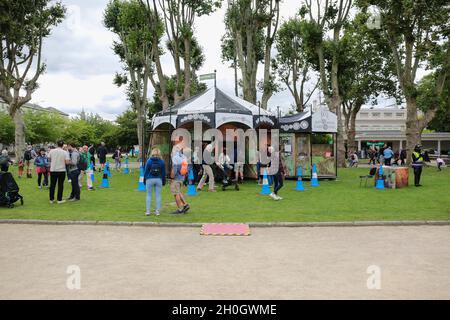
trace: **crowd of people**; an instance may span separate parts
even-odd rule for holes
[[[18,179],[23,178],[26,171],[26,178],[33,178],[33,164],[35,168],[37,176],[37,185],[39,189],[49,189],[49,197],[50,203],[56,203],[60,204],[68,201],[72,202],[81,200],[81,189],[83,185],[84,176],[86,176],[87,190],[95,190],[91,179],[87,174],[89,169],[96,171],[96,155],[99,163],[98,171],[102,172],[105,168],[107,154],[108,152],[104,142],[103,142],[96,148],[94,144],[77,147],[75,144],[66,144],[62,141],[58,141],[56,145],[51,144],[44,147],[28,145],[21,158],[17,159],[18,173]],[[9,156],[7,150],[2,150],[0,162],[1,164],[1,171],[6,172],[9,170],[9,166],[14,163]],[[115,161],[117,171],[120,170],[123,156],[121,148],[119,145],[115,150],[113,157]],[[71,191],[70,195],[67,199],[63,199],[64,185],[66,179],[71,185]],[[57,193],[55,201],[55,191]]]
[[[182,192],[182,186],[190,183],[197,184],[196,191],[200,193],[208,182],[208,192],[216,192],[215,184],[216,174],[221,174],[223,185],[228,184],[231,178],[236,183],[242,184],[244,180],[243,162],[238,161],[237,150],[233,150],[233,158],[232,160],[226,148],[220,148],[218,157],[213,156],[218,160],[213,163],[202,157],[202,165],[199,164],[199,148],[195,148],[191,154],[191,149],[175,146],[172,151],[171,159],[170,184],[170,190],[175,200],[177,208],[172,214],[184,214],[191,208]],[[161,211],[162,197],[162,188],[166,183],[166,162],[162,159],[160,149],[154,147],[144,169],[144,182],[146,186],[147,193],[146,198],[146,215],[151,216],[151,206],[153,194],[155,194],[156,206],[154,213],[159,216]],[[270,173],[268,177],[273,185],[273,191],[269,196],[276,201],[284,199],[278,194],[284,184],[283,182],[287,173],[285,162],[279,151],[275,151],[274,147],[268,146],[268,156],[271,157],[272,161],[264,165],[258,162],[259,181],[261,181],[263,170],[266,169],[266,173]],[[212,155],[216,148],[212,143],[203,145],[202,153],[205,150],[207,155]],[[193,180],[188,182],[190,170],[192,173]],[[216,173],[213,167],[217,168]]]
[[[104,171],[107,160],[108,150],[103,142],[98,146],[91,145],[77,146],[58,141],[56,146],[50,145],[45,148],[27,147],[22,158],[18,159],[18,177],[22,179],[26,168],[26,178],[32,178],[32,165],[36,167],[38,189],[49,189],[49,203],[60,203],[80,201],[83,182],[83,177],[86,176],[87,190],[95,190],[88,170],[96,171],[96,155],[99,163],[98,172]],[[216,192],[215,181],[221,174],[223,186],[229,183],[241,184],[244,180],[244,163],[239,161],[236,147],[230,152],[225,148],[219,148],[212,143],[203,145],[201,150],[197,146],[192,153],[189,148],[185,148],[175,145],[171,153],[170,180],[170,190],[177,206],[173,214],[184,214],[189,211],[190,206],[182,192],[183,185],[198,183],[196,189],[198,193],[208,184],[207,192]],[[153,148],[144,168],[144,182],[146,189],[146,215],[150,217],[153,194],[156,200],[155,215],[159,216],[161,212],[162,200],[162,190],[167,181],[166,164],[162,158],[160,149]],[[273,162],[263,163],[260,157],[257,165],[258,183],[263,184],[263,172],[267,172],[268,184],[273,185],[273,191],[269,196],[276,201],[284,199],[279,195],[285,177],[288,173],[282,154],[271,146],[267,146],[267,154]],[[406,152],[394,153],[390,147],[386,145],[381,148],[368,150],[369,164],[400,165],[405,164]],[[418,144],[412,154],[412,165],[414,172],[416,186],[420,186],[420,180],[423,164],[426,159],[426,155]],[[113,152],[112,158],[115,162],[115,170],[120,172],[123,155],[122,150],[119,145]],[[8,166],[14,162],[8,157],[8,152],[3,149],[0,159],[1,171],[8,171]],[[350,152],[349,159],[349,167],[357,167],[359,161],[357,152]],[[63,199],[64,185],[66,177],[71,186],[71,193],[67,199]],[[211,155],[214,161],[203,157],[200,165],[200,152],[204,155]],[[437,158],[438,170],[444,165],[444,160]]]

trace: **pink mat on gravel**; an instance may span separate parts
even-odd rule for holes
[[[225,236],[250,236],[250,230],[248,224],[203,224],[200,234],[202,235]]]

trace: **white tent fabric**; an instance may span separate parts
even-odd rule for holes
[[[207,119],[208,123],[215,122],[215,126],[218,127],[225,123],[232,122],[239,122],[251,128],[254,128],[254,117],[258,117],[256,123],[263,122],[275,125],[275,115],[272,113],[242,99],[225,93],[217,88],[211,88],[200,94],[169,108],[173,112],[169,118],[170,111],[160,112],[153,117],[152,124],[153,129],[164,123],[168,123],[171,117],[172,126],[175,128],[179,122]]]

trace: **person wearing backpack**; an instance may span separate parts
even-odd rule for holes
[[[161,151],[157,148],[152,148],[151,155],[146,164],[144,174],[144,183],[146,186],[146,216],[151,216],[151,205],[153,190],[154,188],[155,192],[156,204],[155,215],[158,216],[160,215],[162,195],[162,188],[166,183],[166,177],[165,162],[161,158]]]
[[[24,158],[26,166],[26,177],[28,178],[32,178],[32,176],[31,161],[33,160],[32,153],[32,146],[28,144],[27,149],[24,153]]]
[[[80,173],[80,168],[84,165],[81,157],[79,153],[76,148],[72,144],[68,144],[68,149],[70,161],[68,167],[69,178],[71,181],[72,190],[70,195],[67,200],[71,202],[79,201],[81,192],[79,185],[78,177]]]
[[[190,154],[190,149],[187,148],[183,150],[178,146],[175,146],[173,150],[172,157],[172,168],[170,176],[172,180],[170,186],[171,192],[174,196],[178,209],[172,214],[185,214],[190,208],[181,190],[183,182],[185,179],[186,174],[188,174],[188,165],[187,156],[185,156]]]
[[[43,189],[42,188],[42,185],[48,189],[48,180],[49,162],[44,148],[40,148],[39,155],[35,158],[34,163],[36,167],[36,171],[38,175],[38,181],[37,179],[39,189]],[[41,186],[42,179],[42,176],[44,176],[44,180]]]

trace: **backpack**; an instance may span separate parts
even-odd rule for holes
[[[77,168],[82,171],[83,171],[87,170],[87,166],[88,166],[86,158],[84,157],[80,154],[79,157],[77,164]]]
[[[8,164],[8,160],[9,160],[7,156],[5,156],[1,155],[0,158],[0,165],[6,165]]]
[[[26,150],[28,151],[25,151],[24,155],[24,159],[28,161],[32,159],[31,151],[30,150]]]
[[[181,165],[180,173],[183,177],[184,176],[188,173],[188,163],[186,159],[183,159]]]
[[[152,161],[150,167],[150,174],[154,177],[159,177],[161,173],[161,167],[159,161]]]

